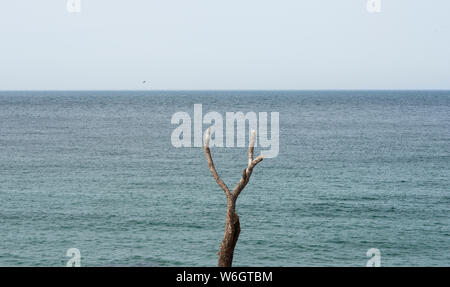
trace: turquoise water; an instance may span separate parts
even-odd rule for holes
[[[81,251],[82,266],[216,266],[218,248],[223,235],[226,203],[224,194],[211,177],[202,148],[174,148],[169,140],[175,126],[170,123],[172,113],[186,110],[192,117],[194,104],[202,103],[204,112],[217,111],[223,114],[228,111],[280,112],[280,152],[278,157],[265,160],[256,167],[250,182],[239,198],[237,207],[242,230],[235,252],[235,265],[270,266],[366,266],[368,248],[380,249],[382,266],[450,265],[450,91],[381,91],[310,91],[136,92],[0,92],[0,266],[63,266],[67,263],[66,250],[73,247]],[[229,186],[234,186],[246,164],[246,150],[242,148],[217,148],[212,150],[218,171]]]

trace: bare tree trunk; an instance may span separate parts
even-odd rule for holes
[[[236,244],[240,233],[240,226],[239,217],[235,211],[235,207],[236,199],[227,199],[227,212],[225,228],[224,237],[220,247],[219,253],[218,266],[221,267],[231,267],[233,258],[234,250]]]
[[[218,267],[231,267],[233,259],[234,251],[240,232],[240,226],[239,217],[235,211],[237,199],[240,193],[248,183],[254,167],[254,166],[264,159],[262,155],[253,160],[253,154],[256,136],[255,131],[252,131],[250,141],[248,153],[248,161],[247,168],[243,169],[242,177],[233,190],[233,192],[230,191],[226,184],[222,181],[215,168],[211,155],[209,146],[210,134],[210,128],[206,132],[204,147],[208,163],[208,165],[212,175],[218,184],[223,190],[227,198],[227,212],[224,236],[218,255]]]

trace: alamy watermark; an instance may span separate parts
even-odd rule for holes
[[[366,8],[369,13],[380,13],[381,11],[381,0],[368,0],[366,4]]]
[[[172,115],[171,123],[178,126],[173,131],[171,137],[171,142],[174,147],[202,147],[204,138],[203,134],[206,129],[203,129],[203,124],[207,125],[210,129],[211,137],[209,143],[209,147],[245,147],[247,136],[250,142],[250,134],[252,130],[256,132],[257,137],[254,146],[264,148],[260,153],[266,158],[273,158],[279,155],[279,112],[270,112],[270,138],[268,132],[269,116],[269,112],[261,112],[257,113],[252,111],[246,113],[240,112],[225,112],[225,122],[222,114],[215,111],[211,111],[203,115],[203,109],[202,104],[194,104],[193,120],[188,112],[177,112]],[[247,122],[249,129],[246,129]],[[226,137],[224,141],[224,133]]]
[[[68,257],[72,257],[67,261],[66,266],[69,267],[80,267],[81,265],[81,254],[79,249],[77,248],[69,248],[66,253],[67,258]]]
[[[81,11],[81,0],[67,0],[66,4],[66,8],[69,13],[80,13]]]
[[[379,249],[375,248],[371,248],[366,252],[366,256],[369,257],[371,257],[367,262],[366,266],[369,267],[380,267],[381,265],[381,253]]]

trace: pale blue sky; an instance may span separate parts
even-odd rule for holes
[[[82,12],[76,15],[66,12],[66,0],[0,0],[0,90],[71,89],[278,89],[450,89],[450,0],[382,0],[382,13],[372,14],[366,11],[366,0],[103,0],[82,0]],[[151,84],[142,84],[143,79]]]

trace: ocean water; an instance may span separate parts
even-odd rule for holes
[[[241,220],[241,233],[235,252],[234,266],[365,266],[368,259],[366,252],[370,247],[381,250],[381,266],[450,266],[450,91],[201,91],[43,92],[0,92],[0,266],[65,266],[69,247],[81,250],[81,266],[216,266],[217,252],[223,236],[226,207],[225,195],[210,175],[202,148],[176,148],[171,145],[171,134],[176,125],[171,124],[172,113],[186,111],[193,117],[193,104],[203,103],[203,112],[275,111],[280,113],[280,151],[278,157],[264,160],[256,167],[250,182],[238,199],[237,210]],[[218,172],[231,188],[236,184],[246,163],[246,148],[212,148]]]

